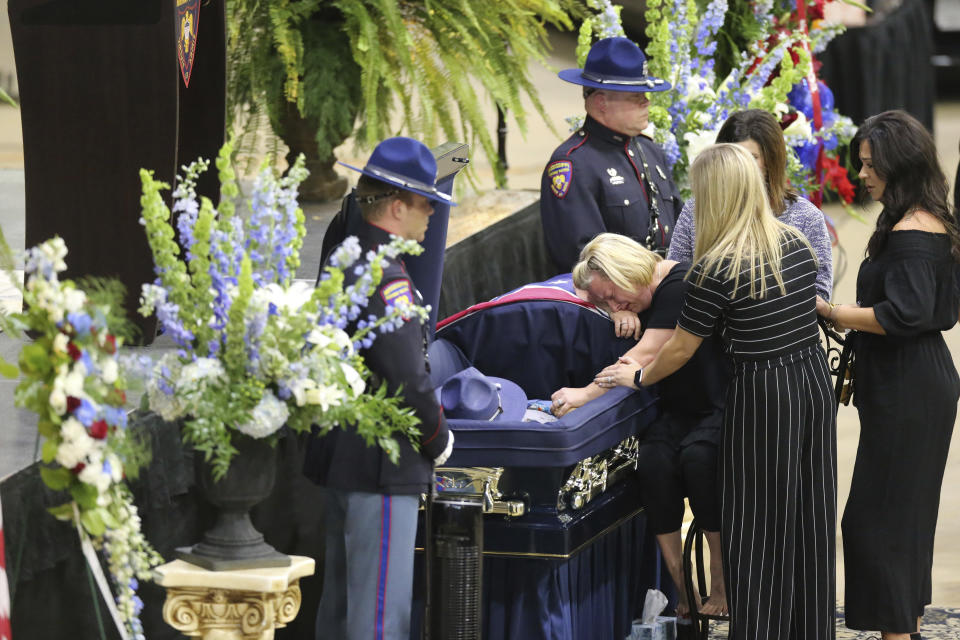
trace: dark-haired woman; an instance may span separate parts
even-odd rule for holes
[[[816,284],[817,293],[827,301],[831,298],[833,282],[832,255],[831,241],[822,211],[789,187],[786,172],[786,146],[782,131],[777,120],[768,112],[758,108],[734,113],[728,117],[720,129],[716,142],[738,144],[747,150],[757,162],[763,175],[771,209],[780,221],[798,230],[807,238],[817,257],[818,269]],[[695,202],[692,197],[686,203],[675,225],[667,258],[687,263],[693,259],[695,242],[695,229],[693,217]]]
[[[901,111],[888,111],[867,119],[851,142],[851,155],[860,166],[858,174],[869,194],[883,206],[857,277],[857,304],[832,305],[818,298],[818,312],[841,329],[850,329],[856,355],[854,401],[859,413],[861,432],[850,492],[842,520],[846,584],[846,625],[854,629],[881,631],[883,640],[917,638],[924,607],[931,602],[932,557],[941,486],[960,393],[960,379],[941,333],[956,324],[960,300],[955,283],[960,257],[960,236],[948,203],[948,184],[938,162],[933,138],[917,120]]]

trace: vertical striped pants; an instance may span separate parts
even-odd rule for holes
[[[729,392],[720,456],[722,535],[726,554],[724,559],[731,624],[730,638],[737,640],[834,640],[835,634],[836,423],[836,408],[825,357],[820,345],[769,360],[740,362]]]

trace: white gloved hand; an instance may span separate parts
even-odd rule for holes
[[[440,466],[445,463],[452,453],[454,442],[454,435],[452,431],[448,431],[448,442],[443,452],[434,459],[434,466]]]

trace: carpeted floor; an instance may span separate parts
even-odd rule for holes
[[[927,607],[925,611],[921,632],[923,640],[957,640],[960,636],[960,609]],[[877,631],[859,631],[848,629],[844,624],[843,612],[842,608],[838,608],[837,615],[837,640],[867,640],[880,637]],[[727,638],[727,623],[718,623],[710,626],[710,640],[722,640]]]

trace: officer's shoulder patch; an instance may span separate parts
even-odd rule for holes
[[[549,182],[551,191],[556,198],[562,199],[567,195],[572,181],[573,167],[572,161],[568,160],[557,160],[550,163],[547,168],[547,175]]]
[[[391,305],[396,306],[398,303],[411,305],[415,304],[409,280],[405,278],[401,278],[390,281],[379,289],[385,304],[389,306]]]

